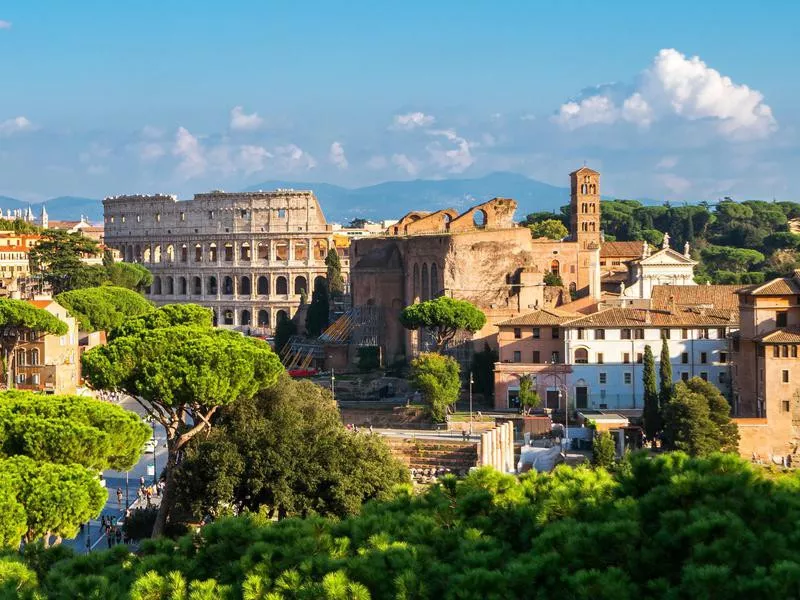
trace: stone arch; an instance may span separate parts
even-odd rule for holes
[[[129,245],[127,248],[126,258],[127,262],[134,262],[134,247]]]
[[[251,250],[249,242],[243,242],[240,247],[240,260],[245,261],[251,261]]]
[[[473,213],[472,217],[474,226],[477,228],[486,228],[488,221],[488,216],[485,210],[481,209],[476,209]]]
[[[207,294],[212,295],[216,295],[218,291],[217,280],[216,276],[209,276],[207,286]]]
[[[225,276],[223,280],[222,295],[234,295],[234,284],[232,276]]]
[[[588,364],[588,349],[584,347],[580,347],[575,350],[574,355],[574,362],[577,364]]]
[[[571,282],[570,281],[569,288],[570,293],[576,293],[577,291],[577,286],[575,281]]]
[[[284,240],[276,241],[275,248],[275,256],[276,260],[285,261],[289,260],[289,245],[288,241]]]
[[[224,244],[224,262],[233,262],[234,258],[234,247],[232,243],[229,242]]]
[[[413,267],[412,286],[412,303],[419,301],[420,291],[420,279],[419,266],[416,262]]]
[[[193,279],[193,289],[192,291],[193,295],[202,295],[202,278],[196,275]]]
[[[560,273],[560,265],[559,261],[554,259],[551,263],[550,268],[550,272],[555,275],[559,275]]]
[[[168,244],[166,248],[166,261],[169,263],[173,263],[175,259],[175,249],[173,244]]]
[[[288,282],[286,276],[277,276],[275,284],[275,293],[279,295],[288,295]]]
[[[137,244],[134,249],[135,259],[136,262],[143,262],[143,255],[141,247]],[[149,251],[148,253],[148,258],[149,256]]]
[[[299,295],[303,293],[303,292],[308,293],[307,286],[307,279],[303,276],[296,276],[294,282],[294,294]]]
[[[228,308],[224,310],[223,315],[223,325],[235,325],[235,313],[233,309]]]
[[[203,261],[203,248],[201,244],[197,243],[195,245],[194,258],[194,262],[198,262],[198,263]]]
[[[187,295],[187,281],[186,277],[181,276],[178,280],[178,294],[183,296]]]
[[[164,280],[164,295],[174,295],[174,282],[173,277],[167,276]]]
[[[182,244],[180,250],[180,262],[183,263],[187,263],[188,261],[188,248],[186,244]]]
[[[152,289],[152,295],[162,295],[162,282],[160,276],[156,276],[153,278]]]
[[[240,280],[239,293],[241,295],[250,295],[252,291],[251,286],[251,281],[249,276],[242,276]]]
[[[257,282],[257,294],[262,295],[269,295],[269,279],[265,276],[259,276]]]
[[[441,289],[439,282],[438,271],[438,267],[436,263],[432,263],[430,269],[430,287],[431,297],[434,298],[438,297],[440,295]]]
[[[218,260],[218,251],[216,242],[211,242],[208,248],[208,252],[209,262],[216,263]]]
[[[162,249],[160,244],[156,244],[153,251],[153,263],[161,263],[162,261]]]
[[[314,287],[311,289],[315,290],[320,286],[327,286],[327,279],[325,276],[319,275],[314,278]]]
[[[424,301],[430,300],[430,281],[429,276],[428,267],[427,263],[423,263],[421,271],[421,299],[424,303]]]
[[[304,261],[308,259],[308,243],[304,240],[295,240],[293,250],[293,255],[292,255],[295,260],[300,260]]]
[[[257,256],[258,260],[269,260],[270,256],[270,252],[269,243],[259,242],[257,246]]]
[[[251,314],[249,310],[246,309],[241,311],[240,318],[240,325],[247,326],[251,325]]]
[[[269,327],[269,312],[265,309],[259,309],[257,317],[257,326],[262,327]]]
[[[285,309],[281,309],[276,312],[276,320],[275,318],[276,325],[280,323],[283,319],[288,319],[288,313]]]

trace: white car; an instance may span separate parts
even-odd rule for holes
[[[156,449],[157,445],[156,441],[152,438],[151,438],[146,441],[143,452],[148,453],[154,453]]]

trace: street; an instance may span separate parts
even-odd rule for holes
[[[118,518],[124,515],[125,509],[136,501],[140,478],[144,477],[147,486],[154,483],[154,476],[148,473],[148,466],[151,473],[155,460],[155,478],[159,475],[166,461],[165,432],[161,425],[157,424],[155,430],[157,444],[155,454],[144,452],[136,465],[128,473],[109,470],[104,472],[103,475],[108,493],[108,499],[101,514]],[[90,522],[75,538],[61,542],[80,553],[85,553],[90,550],[107,548],[107,543],[98,518]],[[127,397],[119,403],[119,406],[141,415],[146,414],[139,404],[131,398]],[[122,504],[118,504],[117,489],[121,489],[123,494]],[[87,547],[87,538],[89,542]]]

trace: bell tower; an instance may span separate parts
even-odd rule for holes
[[[570,173],[571,185],[571,199],[570,204],[571,224],[570,231],[572,239],[579,243],[580,249],[587,249],[599,247],[601,234],[600,223],[600,215],[599,172],[583,167]]]

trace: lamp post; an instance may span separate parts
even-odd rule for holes
[[[474,381],[473,374],[474,373],[470,372],[469,385],[469,410],[470,416],[469,433],[471,437],[473,433],[473,393],[472,393]]]
[[[331,371],[330,379],[332,398],[333,396],[334,402],[335,400],[335,378],[334,369],[332,366]]]

